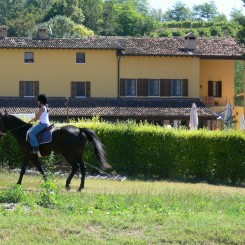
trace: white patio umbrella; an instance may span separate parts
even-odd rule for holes
[[[226,126],[230,128],[232,125],[232,119],[233,121],[232,112],[232,104],[231,106],[230,102],[226,105],[225,116],[224,114],[224,119]]]
[[[241,130],[245,130],[245,121],[244,114],[242,114],[241,117],[240,124],[240,128]]]
[[[197,108],[195,103],[193,103],[192,106],[190,113],[190,120],[189,125],[191,130],[197,130],[198,128],[198,119]]]

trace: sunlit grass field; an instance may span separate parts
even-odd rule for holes
[[[61,178],[51,180],[60,186],[60,191],[55,198],[54,205],[45,207],[43,203],[43,180],[39,177],[33,177],[25,175],[23,181],[23,187],[26,198],[8,208],[4,202],[0,207],[0,244],[245,244],[245,188],[240,188],[202,184],[196,184],[165,182],[124,181],[87,179],[85,183],[85,188],[82,193],[76,193],[80,180],[75,178],[72,182],[72,192],[65,192],[65,179]],[[0,177],[0,196],[17,182],[18,175],[1,172]]]

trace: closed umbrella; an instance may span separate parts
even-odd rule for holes
[[[193,103],[192,106],[190,113],[190,121],[189,125],[191,130],[197,130],[198,128],[198,119],[197,108],[195,103]]]
[[[231,128],[233,119],[232,114],[232,106],[229,102],[226,106],[225,114],[224,119],[225,123],[227,127]]]
[[[241,117],[240,124],[240,128],[241,130],[245,130],[245,121],[244,114],[242,114]]]

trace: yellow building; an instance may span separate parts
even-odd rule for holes
[[[166,124],[170,123],[188,125],[190,109],[193,102],[197,104],[199,117],[201,122],[200,126],[207,126],[212,127],[212,123],[217,117],[215,109],[225,106],[227,102],[233,103],[234,93],[234,60],[243,59],[244,48],[231,38],[211,38],[197,37],[191,33],[182,38],[112,37],[104,37],[98,36],[81,39],[50,39],[46,37],[46,28],[39,28],[39,38],[7,37],[8,26],[0,26],[0,110],[7,109],[12,113],[28,113],[33,112],[35,105],[35,98],[38,94],[43,93],[48,94],[52,117],[65,117],[68,111],[69,117],[90,117],[97,114],[103,117],[111,119],[124,119],[133,118],[139,120],[148,120]],[[209,106],[218,107],[211,110]]]

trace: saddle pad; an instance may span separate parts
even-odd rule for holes
[[[51,130],[45,130],[38,134],[37,137],[39,144],[43,144],[48,143],[52,141],[52,135],[53,129]],[[28,141],[30,141],[29,138],[29,134],[32,129],[34,126],[32,127],[27,131],[26,136],[26,141],[30,142]]]

